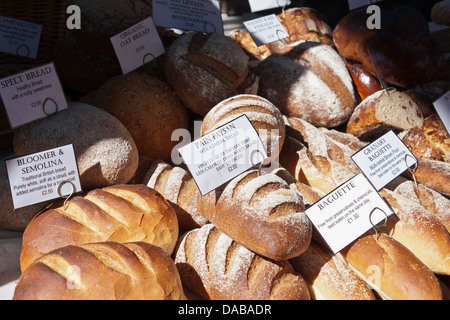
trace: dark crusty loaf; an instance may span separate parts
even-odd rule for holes
[[[198,295],[204,299],[219,300],[305,300],[310,299],[308,288],[302,277],[296,273],[288,261],[275,262],[252,252],[227,236],[212,224],[208,224],[198,229],[191,230],[181,238],[174,255],[175,262],[184,285]]]
[[[64,205],[46,210],[32,220],[28,225],[23,234],[22,249],[20,259],[21,269],[25,270],[35,259],[59,247],[95,242],[113,241],[121,243],[136,241],[148,242],[164,249],[170,254],[174,249],[178,236],[178,224],[175,212],[168,202],[156,191],[144,185],[118,185],[90,191],[86,195],[73,197]]]
[[[156,246],[143,242],[133,242],[121,244],[114,242],[104,242],[66,246],[56,249],[39,258],[23,272],[16,286],[13,298],[15,300],[181,300],[185,299],[180,277],[174,262],[166,251]]]

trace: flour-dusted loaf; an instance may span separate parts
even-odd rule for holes
[[[304,212],[305,208],[301,194],[296,190],[292,189],[283,179],[276,175],[256,170],[250,170],[241,174],[232,180],[226,186],[217,201],[214,212],[205,212],[206,218],[220,230],[239,243],[262,256],[275,260],[284,260],[298,255],[305,251],[311,241],[312,225]]]
[[[205,34],[200,32],[190,32],[182,35],[174,41],[167,51],[165,70],[167,80],[186,107],[198,115],[203,116],[219,102],[229,97],[239,94],[257,94],[258,79],[247,65],[249,58],[243,49],[230,38],[222,34],[216,33]]]
[[[289,261],[297,272],[302,275],[309,287],[313,300],[375,300],[376,297],[368,286],[347,264],[324,248],[312,241],[307,250],[299,256],[291,259]]]
[[[217,300],[310,300],[310,294],[303,278],[295,271],[290,263],[286,260],[277,262],[263,257],[249,250],[226,235],[212,224],[208,224],[198,229],[191,230],[181,238],[174,254],[174,259],[180,275],[183,285],[204,299]]]
[[[128,184],[107,187],[90,191],[86,195],[73,197],[64,204],[50,208],[35,217],[28,225],[23,234],[22,248],[20,262],[22,271],[26,269],[35,259],[59,247],[95,242],[115,241],[120,243],[138,241],[148,242],[162,248],[171,254],[176,244],[179,232],[177,218],[174,210],[160,193],[144,185],[132,185]]]
[[[410,96],[403,92],[393,89],[381,90],[374,93],[361,102],[354,110],[347,124],[346,132],[356,136],[362,140],[369,141],[380,136],[390,130],[398,132],[422,125],[424,120],[422,112],[420,108]]]
[[[88,244],[70,245],[55,249],[39,258],[22,273],[15,288],[13,299],[18,300],[182,300],[186,299],[179,274],[174,262],[166,251],[154,245],[143,242],[130,242],[121,244],[116,242],[101,242]]]
[[[288,53],[283,55],[274,54],[259,63],[255,70],[259,78],[259,84],[258,95],[265,97],[280,109],[283,114],[303,119],[316,126],[325,127],[336,127],[346,122],[357,103],[356,94],[351,76],[342,59],[333,47],[315,42],[305,42],[299,44]]]
[[[129,132],[117,118],[97,107],[77,102],[69,102],[69,107],[43,119],[29,123],[16,129],[13,141],[14,153],[18,156],[72,144],[75,151],[82,190],[87,190],[117,184],[127,183],[131,180],[137,168],[139,157],[136,145]]]
[[[388,300],[442,300],[443,297],[440,284],[434,273],[411,252],[407,248],[391,237],[383,233],[367,233],[342,250],[340,253],[354,271],[376,291],[381,298]]]
[[[81,98],[80,101],[100,108],[113,115],[125,126],[132,136],[140,154],[154,159],[170,160],[172,150],[178,142],[172,140],[172,134],[176,129],[187,130],[189,125],[187,109],[178,98],[172,88],[164,81],[154,76],[148,75],[142,72],[132,72],[125,75],[118,75],[108,80],[93,92]]]
[[[264,163],[266,164],[275,161],[279,155],[284,142],[285,132],[285,127],[283,117],[280,111],[276,106],[266,99],[256,95],[243,94],[231,97],[222,101],[212,108],[205,116],[202,122],[200,133],[203,135],[243,115],[247,117],[259,135],[269,159]]]

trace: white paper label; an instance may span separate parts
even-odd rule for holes
[[[348,0],[349,8],[349,10],[352,10],[361,7],[377,3],[383,0]]]
[[[291,0],[249,0],[249,4],[250,6],[251,12],[263,11],[264,10],[276,8],[281,7],[283,7],[291,4]]]
[[[434,106],[447,131],[450,135],[450,91],[449,91],[437,100],[434,102]]]
[[[36,59],[38,52],[39,44],[42,31],[42,25],[7,17],[0,16],[0,51],[11,54]]]
[[[360,173],[320,199],[305,211],[306,214],[333,252],[337,253],[366,232],[393,214],[392,210],[381,197],[364,175]]]
[[[5,160],[13,203],[15,209],[47,201],[72,194],[81,191],[80,181],[76,159],[72,145],[64,146],[11,159]]]
[[[46,117],[56,112],[67,108],[68,106],[64,93],[53,63],[50,63],[45,65],[30,69],[24,72],[20,73],[0,79],[0,95],[3,101],[10,124],[12,129],[32,121]]]
[[[409,168],[417,164],[417,159],[403,142],[393,131],[387,133],[356,153],[351,157],[353,160],[372,183],[377,190],[379,190],[396,178]]]
[[[134,70],[151,61],[165,52],[165,49],[160,38],[152,18],[149,17],[124,31],[110,38],[114,48],[122,70],[123,74],[126,74]]]
[[[219,0],[153,0],[153,18],[157,26],[171,28],[209,33],[213,32],[224,33],[223,24]]]
[[[284,27],[278,19],[275,14],[274,14],[243,22],[244,25],[252,37],[256,45],[259,46],[279,40],[289,37],[288,33]]]
[[[247,117],[243,115],[224,125],[208,133],[189,144],[180,148],[179,151],[192,176],[196,182],[201,194],[204,195],[215,189],[252,167],[260,163],[268,158],[266,151],[258,134]]]

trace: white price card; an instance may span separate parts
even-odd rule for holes
[[[77,163],[74,152],[72,144],[6,160],[5,161],[13,203],[15,209],[47,201],[73,194],[81,191],[81,187]]]
[[[360,7],[367,6],[373,4],[375,4],[383,0],[348,0],[349,8],[349,10],[352,10]]]
[[[363,174],[360,173],[323,197],[308,208],[305,212],[317,230],[333,252],[337,253],[366,232],[388,218],[393,212],[390,207],[379,194]]]
[[[242,115],[195,140],[191,143],[180,148],[179,152],[184,162],[187,166],[199,189],[202,195],[204,195],[217,188],[247,170],[259,164],[268,158],[265,148],[257,132],[247,117],[248,116]]]
[[[151,61],[157,57],[165,53],[165,49],[160,38],[152,18],[149,17],[134,25],[120,33],[114,36],[110,39],[114,48],[122,70],[122,74],[126,74],[134,70]]]
[[[250,6],[251,12],[254,12],[266,10],[280,7],[284,7],[290,5],[292,1],[288,0],[249,0],[249,4]]]
[[[221,13],[220,4],[218,0],[153,0],[153,18],[157,26],[161,27],[209,33],[213,32],[224,33],[223,23]]]
[[[439,116],[444,125],[444,126],[449,134],[450,134],[450,91],[449,91],[433,103],[437,113]]]
[[[355,153],[351,158],[372,183],[378,191],[411,167],[417,165],[417,160],[413,154],[403,142],[393,131],[389,131],[381,137],[362,149]]]
[[[0,16],[0,51],[19,56],[28,57],[34,59],[37,57],[42,29],[42,25],[26,21],[16,19],[8,17]]]
[[[278,19],[275,14],[273,14],[250,20],[243,22],[244,25],[250,34],[256,45],[259,46],[289,37],[288,33],[284,27]]]
[[[12,129],[38,119],[44,118],[58,111],[68,108],[68,105],[60,81],[53,63],[32,68],[20,73],[0,79],[0,94]]]

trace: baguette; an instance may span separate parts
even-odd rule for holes
[[[441,288],[438,280],[432,271],[410,251],[404,246],[394,239],[383,233],[369,233],[361,237],[341,251],[339,254],[346,260],[351,268],[379,294],[381,298],[388,300],[443,300]]]
[[[104,242],[78,245],[71,245],[56,249],[44,255],[38,259],[25,270],[20,277],[14,292],[13,300],[184,300],[185,298],[179,274],[174,262],[166,251],[156,246],[143,242],[135,242],[120,244],[116,242]]]
[[[183,285],[204,299],[217,300],[309,300],[310,296],[307,285],[302,277],[296,273],[288,261],[282,261],[276,262],[265,258],[249,250],[227,236],[212,224],[208,224],[198,229],[191,230],[181,238],[174,254],[174,259],[180,275]]]
[[[170,205],[158,192],[144,185],[117,185],[93,190],[82,196],[75,196],[64,204],[58,207],[51,208],[34,217],[27,226],[23,234],[22,249],[20,259],[21,271],[25,270],[32,262],[41,256],[59,247],[95,242],[115,241],[120,243],[136,241],[147,242],[158,246],[166,250],[169,254],[173,252],[178,236],[178,223],[174,209]]]
[[[289,261],[297,272],[302,275],[309,287],[313,299],[318,300],[376,300],[375,296],[365,282],[351,270],[347,264],[314,242],[311,243],[307,250],[299,256],[291,259]]]
[[[215,210],[212,214],[205,213],[207,219],[228,236],[245,247],[264,257],[275,260],[284,260],[298,255],[305,251],[311,239],[312,226],[304,211],[304,205],[302,197],[298,191],[291,189],[287,183],[278,176],[254,170],[250,170],[239,175],[228,183],[216,203]]]
[[[403,175],[410,179],[415,179],[419,183],[424,185],[445,195],[446,196],[450,196],[450,163],[448,162],[427,159],[418,157],[417,160],[418,161],[417,168],[413,172],[413,176],[410,171],[405,171]]]

